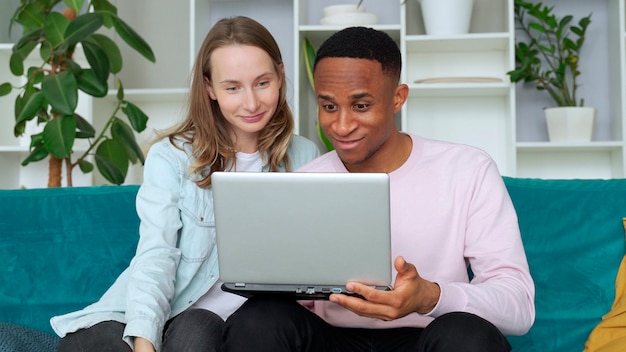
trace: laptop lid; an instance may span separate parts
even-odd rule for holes
[[[392,279],[390,234],[389,177],[383,173],[295,173],[215,172],[212,178],[219,271],[224,290],[247,296],[255,294],[285,294],[301,299],[326,299],[330,293],[350,293],[344,288],[347,281],[357,281],[382,289],[388,289]]]

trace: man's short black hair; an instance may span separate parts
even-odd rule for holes
[[[383,72],[389,73],[399,81],[401,71],[402,61],[401,54],[397,44],[389,35],[384,32],[370,28],[364,27],[348,27],[331,35],[318,49],[314,67],[315,68],[321,59],[329,57],[340,57],[374,60],[377,61],[382,65]]]

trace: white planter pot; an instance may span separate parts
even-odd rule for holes
[[[550,142],[589,142],[592,138],[594,130],[596,114],[595,108],[589,107],[558,107],[554,108],[548,108],[544,109]]]
[[[425,30],[427,35],[455,35],[469,33],[470,24],[473,6],[473,0],[417,0],[421,7]]]

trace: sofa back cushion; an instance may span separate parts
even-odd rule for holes
[[[135,207],[135,200],[138,186],[96,186],[65,188],[17,190],[0,190],[0,322],[15,323],[48,332],[52,332],[49,322],[50,317],[79,309],[97,300],[128,265],[137,246],[139,222]]]
[[[514,351],[581,351],[589,334],[605,313],[609,311],[615,297],[615,278],[625,249],[624,232],[622,219],[626,214],[626,179],[600,180],[556,180],[504,178],[517,212],[524,244],[530,268],[536,287],[536,321],[529,333],[520,337],[510,337]]]

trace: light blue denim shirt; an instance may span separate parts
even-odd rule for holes
[[[97,302],[82,310],[51,318],[51,324],[55,332],[60,336],[110,320],[118,321],[126,324],[124,339],[132,346],[131,336],[141,336],[151,341],[159,352],[162,339],[163,328],[167,320],[187,309],[214,285],[218,279],[218,267],[215,240],[214,215],[211,187],[204,189],[197,187],[188,171],[193,159],[191,155],[191,145],[187,143],[179,150],[166,138],[151,146],[144,167],[144,180],[138,192],[136,206],[140,221],[140,237],[136,254],[129,266]],[[292,171],[319,156],[319,151],[314,143],[303,137],[294,135],[287,150]]]

